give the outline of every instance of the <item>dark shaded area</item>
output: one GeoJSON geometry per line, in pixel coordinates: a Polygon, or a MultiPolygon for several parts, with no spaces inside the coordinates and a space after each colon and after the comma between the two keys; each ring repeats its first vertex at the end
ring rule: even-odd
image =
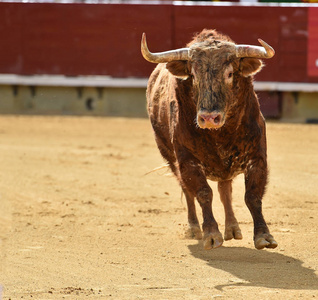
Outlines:
{"type": "Polygon", "coordinates": [[[188,247],[192,255],[196,258],[206,261],[207,265],[230,273],[234,276],[239,278],[247,282],[237,283],[233,282],[225,285],[215,287],[221,290],[225,287],[238,285],[243,286],[250,286],[296,290],[318,290],[318,278],[313,270],[302,266],[303,262],[297,259],[269,250],[259,250],[240,247],[223,247],[209,251],[203,250],[203,245],[200,243],[196,245],[189,245],[188,247]],[[254,272],[257,268],[258,272],[254,272]]]}

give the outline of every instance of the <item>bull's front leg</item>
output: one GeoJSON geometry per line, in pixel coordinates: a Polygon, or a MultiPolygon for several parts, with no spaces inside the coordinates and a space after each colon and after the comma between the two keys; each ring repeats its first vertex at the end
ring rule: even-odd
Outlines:
{"type": "Polygon", "coordinates": [[[278,244],[270,233],[267,225],[262,213],[262,199],[265,192],[265,188],[267,183],[267,174],[268,176],[266,161],[261,159],[259,162],[254,164],[250,165],[245,173],[245,186],[246,190],[245,195],[245,200],[246,204],[250,211],[253,219],[254,225],[254,242],[255,248],[259,249],[268,248],[276,248],[278,244]]]}
{"type": "MultiPolygon", "coordinates": [[[[212,198],[213,196],[211,188],[207,185],[207,186],[200,188],[196,193],[196,197],[202,209],[203,218],[203,222],[202,226],[204,235],[203,236],[203,242],[204,248],[208,250],[214,248],[220,247],[223,243],[223,238],[218,228],[218,224],[214,218],[212,211],[212,198]]],[[[202,178],[198,180],[203,180],[203,178],[202,178]]]]}
{"type": "MultiPolygon", "coordinates": [[[[184,189],[185,189],[194,197],[196,197],[202,209],[203,219],[202,230],[203,228],[203,244],[205,249],[217,248],[221,246],[223,242],[223,238],[218,228],[218,224],[214,218],[212,211],[212,191],[210,187],[207,182],[205,175],[199,162],[190,154],[183,152],[179,160],[180,181],[184,189]]],[[[188,209],[192,209],[189,206],[188,209]]]]}

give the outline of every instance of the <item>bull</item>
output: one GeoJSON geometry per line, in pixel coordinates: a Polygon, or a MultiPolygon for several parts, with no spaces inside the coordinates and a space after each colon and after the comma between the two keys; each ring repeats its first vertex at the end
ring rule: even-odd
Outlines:
{"type": "Polygon", "coordinates": [[[142,55],[147,61],[158,64],[149,78],[146,95],[148,112],[159,151],[180,183],[187,202],[189,229],[193,238],[203,239],[203,245],[205,249],[219,248],[223,243],[223,239],[212,211],[212,190],[207,181],[207,179],[218,182],[218,191],[225,210],[225,225],[224,240],[242,239],[242,233],[232,207],[232,180],[238,175],[243,173],[245,177],[245,202],[252,216],[254,225],[254,244],[257,249],[277,247],[277,243],[270,233],[262,212],[262,202],[268,178],[265,120],[260,110],[258,99],[253,87],[253,75],[259,72],[263,65],[261,60],[273,57],[275,53],[272,47],[262,40],[258,40],[261,46],[240,45],[233,42],[228,36],[220,34],[215,30],[204,29],[184,48],[156,53],[150,52],[147,45],[145,32],[142,37],[141,47],[142,55]],[[196,214],[195,198],[201,207],[203,218],[202,231],[196,214]]]}

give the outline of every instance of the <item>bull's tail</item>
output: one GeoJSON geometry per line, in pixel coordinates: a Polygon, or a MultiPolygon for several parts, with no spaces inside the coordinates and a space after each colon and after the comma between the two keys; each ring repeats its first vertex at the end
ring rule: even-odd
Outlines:
{"type": "Polygon", "coordinates": [[[170,167],[168,163],[162,165],[158,167],[157,167],[152,170],[149,171],[144,174],[145,176],[151,173],[156,172],[160,170],[169,168],[170,167]]]}

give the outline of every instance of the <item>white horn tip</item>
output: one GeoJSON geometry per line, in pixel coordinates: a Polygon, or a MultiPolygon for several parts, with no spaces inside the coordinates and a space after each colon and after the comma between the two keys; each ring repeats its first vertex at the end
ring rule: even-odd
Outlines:
{"type": "Polygon", "coordinates": [[[142,40],[141,41],[142,45],[146,44],[146,34],[144,31],[142,35],[142,40]]]}
{"type": "Polygon", "coordinates": [[[265,48],[267,54],[267,58],[270,58],[274,56],[275,55],[275,51],[271,46],[261,39],[259,38],[258,40],[261,45],[265,48]]]}
{"type": "Polygon", "coordinates": [[[150,57],[150,54],[152,53],[149,52],[146,40],[146,35],[145,31],[142,35],[141,44],[141,52],[144,58],[149,61],[150,57]]]}

